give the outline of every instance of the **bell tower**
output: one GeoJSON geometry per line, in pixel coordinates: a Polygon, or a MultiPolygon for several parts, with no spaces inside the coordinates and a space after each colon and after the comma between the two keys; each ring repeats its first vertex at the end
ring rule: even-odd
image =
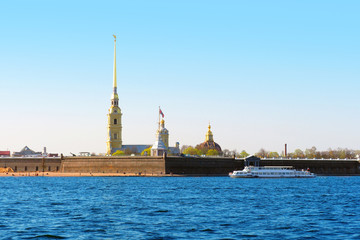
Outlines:
{"type": "Polygon", "coordinates": [[[161,120],[160,129],[156,133],[160,135],[163,142],[166,148],[170,147],[169,146],[169,132],[165,127],[165,120],[163,119],[161,120]]]}
{"type": "Polygon", "coordinates": [[[111,104],[108,115],[108,124],[107,128],[108,132],[107,143],[107,155],[111,155],[122,147],[122,130],[121,117],[122,115],[121,110],[119,106],[119,98],[117,92],[116,66],[116,37],[114,34],[114,59],[113,86],[113,91],[111,99],[111,104]]]}
{"type": "Polygon", "coordinates": [[[213,134],[211,130],[211,126],[209,122],[208,129],[208,130],[206,134],[206,140],[204,141],[209,142],[214,142],[213,138],[213,134]]]}

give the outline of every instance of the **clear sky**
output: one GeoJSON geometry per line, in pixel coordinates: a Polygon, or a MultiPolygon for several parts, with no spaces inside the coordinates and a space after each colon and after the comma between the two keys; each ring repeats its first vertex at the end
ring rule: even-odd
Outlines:
{"type": "Polygon", "coordinates": [[[305,0],[291,1],[189,0],[167,1],[64,1],[15,0],[0,2],[0,150],[18,151],[26,145],[39,152],[45,145],[49,152],[64,153],[86,151],[100,153],[106,152],[107,116],[112,90],[113,56],[113,34],[117,34],[117,73],[120,104],[123,114],[123,144],[152,144],[155,140],[159,105],[163,110],[172,146],[177,140],[182,145],[195,145],[204,141],[208,123],[211,122],[215,141],[225,149],[247,150],[250,154],[262,149],[281,152],[286,142],[290,151],[316,146],[320,150],[338,147],[359,149],[360,129],[359,125],[360,75],[360,1],[305,0]]]}

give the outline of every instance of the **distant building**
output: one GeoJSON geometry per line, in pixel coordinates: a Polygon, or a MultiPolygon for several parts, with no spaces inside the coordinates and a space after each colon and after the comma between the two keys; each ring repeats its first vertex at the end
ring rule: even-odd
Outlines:
{"type": "Polygon", "coordinates": [[[90,152],[79,152],[79,156],[91,156],[90,152]]]}
{"type": "Polygon", "coordinates": [[[169,132],[165,127],[165,121],[163,118],[160,123],[159,128],[157,131],[156,136],[156,140],[154,144],[151,149],[151,156],[161,156],[165,153],[175,155],[179,155],[180,153],[180,145],[177,141],[175,147],[169,147],[169,132]]]}
{"type": "Polygon", "coordinates": [[[220,145],[215,142],[214,143],[213,134],[211,130],[211,126],[209,123],[207,134],[206,132],[206,137],[205,142],[202,143],[197,146],[200,148],[213,149],[218,151],[220,154],[222,151],[220,145]]]}
{"type": "Polygon", "coordinates": [[[29,147],[25,146],[22,150],[18,152],[14,152],[13,155],[15,157],[39,157],[43,156],[43,153],[41,152],[36,152],[30,149],[29,147]]]}
{"type": "Polygon", "coordinates": [[[161,135],[158,130],[157,135],[157,139],[151,149],[151,156],[161,156],[165,153],[167,153],[167,149],[163,141],[162,140],[161,135]]]}
{"type": "Polygon", "coordinates": [[[114,34],[114,61],[113,84],[113,93],[111,99],[111,106],[109,110],[108,117],[108,124],[107,131],[108,129],[107,150],[107,155],[111,155],[112,154],[118,150],[121,150],[122,144],[122,130],[121,117],[122,115],[121,110],[119,106],[119,98],[117,92],[116,66],[116,38],[114,34]]]}
{"type": "Polygon", "coordinates": [[[168,149],[170,154],[173,155],[180,155],[180,143],[178,142],[176,142],[174,147],[169,147],[168,149]]]}
{"type": "Polygon", "coordinates": [[[125,152],[126,155],[128,153],[133,154],[139,154],[144,150],[152,146],[149,144],[147,145],[122,145],[121,150],[121,151],[125,152]]]}
{"type": "Polygon", "coordinates": [[[107,155],[111,155],[119,150],[125,152],[125,154],[138,154],[142,152],[147,148],[152,147],[156,153],[156,155],[162,155],[163,152],[169,152],[176,155],[180,153],[179,143],[176,143],[176,147],[169,147],[169,131],[165,127],[165,122],[163,118],[160,123],[160,111],[163,117],[164,116],[160,109],[159,116],[159,128],[157,131],[157,140],[154,145],[122,145],[122,123],[121,119],[122,115],[121,110],[119,106],[119,98],[117,92],[116,64],[116,37],[114,34],[114,53],[113,92],[111,99],[111,104],[108,115],[108,122],[107,129],[108,133],[107,142],[107,155]]]}
{"type": "Polygon", "coordinates": [[[57,157],[60,155],[57,153],[51,153],[47,154],[47,157],[57,157]]]}
{"type": "Polygon", "coordinates": [[[10,157],[10,151],[0,151],[0,157],[10,157]]]}
{"type": "Polygon", "coordinates": [[[165,121],[163,118],[160,123],[159,129],[157,131],[157,135],[160,135],[161,139],[167,149],[169,146],[169,132],[165,127],[165,121]]]}

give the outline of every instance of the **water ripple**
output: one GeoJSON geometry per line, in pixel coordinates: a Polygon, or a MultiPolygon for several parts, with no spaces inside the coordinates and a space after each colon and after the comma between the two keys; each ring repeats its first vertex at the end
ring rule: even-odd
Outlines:
{"type": "Polygon", "coordinates": [[[175,178],[145,178],[141,177],[127,178],[37,178],[24,177],[20,178],[3,178],[0,184],[2,191],[0,202],[2,209],[0,216],[0,239],[360,239],[360,204],[360,177],[319,177],[315,179],[231,179],[227,177],[175,178]]]}

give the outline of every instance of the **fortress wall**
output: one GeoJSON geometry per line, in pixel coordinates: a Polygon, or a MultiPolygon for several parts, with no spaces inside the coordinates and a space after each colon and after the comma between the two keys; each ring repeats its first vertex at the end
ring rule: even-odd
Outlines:
{"type": "Polygon", "coordinates": [[[4,158],[0,157],[0,167],[8,167],[12,168],[15,172],[33,172],[37,171],[41,172],[43,171],[50,172],[60,171],[61,163],[61,159],[59,158],[40,158],[42,157],[35,158],[31,157],[27,158],[18,157],[4,158]]]}
{"type": "MultiPolygon", "coordinates": [[[[234,170],[244,169],[244,159],[224,158],[215,158],[206,157],[208,158],[184,157],[167,157],[165,162],[166,174],[194,174],[225,175],[234,170]]],[[[299,170],[309,168],[311,172],[322,175],[360,175],[360,165],[358,160],[335,160],[325,159],[327,160],[319,159],[263,159],[259,162],[261,166],[292,166],[299,170]]]]}
{"type": "Polygon", "coordinates": [[[197,174],[220,175],[226,175],[230,172],[236,169],[243,169],[244,165],[244,160],[236,160],[233,158],[203,157],[178,157],[170,156],[166,157],[165,166],[167,174],[197,174]]]}
{"type": "Polygon", "coordinates": [[[140,174],[165,174],[165,163],[163,157],[148,157],[136,156],[132,157],[128,156],[124,156],[118,157],[113,156],[111,157],[65,157],[62,161],[61,167],[61,171],[65,173],[109,173],[140,174]]]}
{"type": "Polygon", "coordinates": [[[360,174],[360,165],[358,160],[341,160],[319,159],[262,159],[260,163],[263,166],[292,166],[297,169],[305,169],[309,168],[311,172],[322,175],[345,175],[360,174]]]}
{"type": "MultiPolygon", "coordinates": [[[[181,157],[169,156],[165,159],[162,157],[122,156],[120,157],[64,157],[63,159],[57,158],[38,158],[0,157],[0,167],[11,167],[15,172],[58,171],[68,173],[104,173],[151,174],[174,174],[225,175],[234,170],[244,169],[244,159],[209,157],[205,158],[199,157],[181,157]]],[[[300,159],[263,159],[259,162],[261,166],[292,166],[297,169],[305,169],[310,168],[310,171],[320,175],[360,175],[360,165],[358,160],[300,159]]]]}

